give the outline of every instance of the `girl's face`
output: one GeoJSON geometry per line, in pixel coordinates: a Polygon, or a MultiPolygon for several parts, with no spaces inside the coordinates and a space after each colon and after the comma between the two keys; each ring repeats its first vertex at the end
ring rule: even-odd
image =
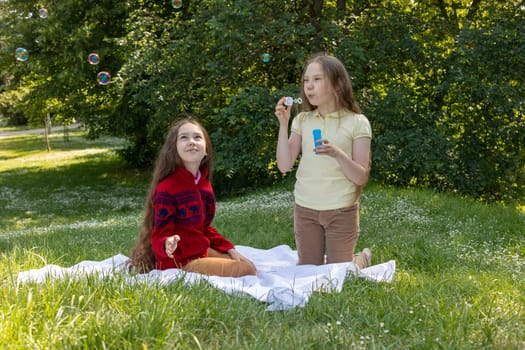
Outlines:
{"type": "Polygon", "coordinates": [[[325,75],[321,63],[313,62],[307,66],[303,78],[303,89],[311,105],[324,110],[328,109],[328,112],[331,112],[334,106],[336,101],[333,89],[329,80],[325,75]]]}
{"type": "Polygon", "coordinates": [[[200,127],[191,123],[185,123],[179,128],[177,139],[177,151],[186,168],[198,169],[202,160],[206,155],[206,143],[204,135],[200,127]]]}

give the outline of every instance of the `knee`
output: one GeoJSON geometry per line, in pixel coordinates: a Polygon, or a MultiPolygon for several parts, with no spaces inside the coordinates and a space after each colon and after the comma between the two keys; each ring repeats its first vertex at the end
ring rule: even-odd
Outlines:
{"type": "Polygon", "coordinates": [[[257,275],[257,272],[255,267],[253,263],[244,261],[242,264],[240,269],[239,270],[239,275],[238,277],[242,276],[253,275],[257,275]]]}

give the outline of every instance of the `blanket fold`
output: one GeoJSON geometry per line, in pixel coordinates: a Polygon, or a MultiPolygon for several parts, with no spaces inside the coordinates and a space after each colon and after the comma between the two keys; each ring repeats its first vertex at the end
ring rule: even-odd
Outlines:
{"type": "Polygon", "coordinates": [[[18,283],[24,283],[31,282],[42,283],[49,279],[60,279],[68,277],[81,277],[89,275],[97,275],[101,277],[110,277],[120,273],[130,284],[139,282],[166,285],[182,279],[189,284],[204,280],[214,287],[232,295],[241,294],[250,296],[259,301],[267,303],[267,310],[273,311],[305,306],[313,292],[319,291],[328,292],[341,292],[345,279],[350,276],[357,276],[375,282],[392,282],[395,272],[395,260],[359,270],[353,262],[321,265],[297,265],[297,252],[286,245],[281,245],[267,250],[254,248],[246,246],[236,246],[237,250],[243,255],[253,261],[257,268],[258,275],[235,278],[228,277],[208,276],[192,273],[188,273],[178,269],[161,270],[154,270],[146,274],[130,274],[126,272],[125,265],[129,258],[124,255],[119,254],[101,261],[83,261],[68,268],[50,264],[41,268],[18,273],[18,283]]]}

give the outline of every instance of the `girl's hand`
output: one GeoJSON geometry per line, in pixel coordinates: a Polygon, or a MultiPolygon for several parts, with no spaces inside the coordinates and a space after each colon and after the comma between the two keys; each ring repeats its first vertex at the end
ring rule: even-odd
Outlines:
{"type": "Polygon", "coordinates": [[[317,153],[319,155],[327,155],[331,157],[335,158],[343,152],[340,148],[332,144],[327,140],[326,139],[322,139],[322,145],[319,146],[314,148],[313,151],[317,153]]]}
{"type": "Polygon", "coordinates": [[[255,270],[256,268],[252,261],[242,255],[235,249],[231,249],[227,251],[227,253],[231,258],[232,259],[238,261],[243,261],[247,262],[252,265],[255,270]]]}
{"type": "Polygon", "coordinates": [[[174,258],[173,253],[176,249],[178,245],[178,241],[180,241],[180,236],[178,235],[175,235],[168,237],[165,242],[165,251],[168,257],[170,258],[174,258]]]}
{"type": "Polygon", "coordinates": [[[227,251],[227,254],[234,260],[240,261],[243,260],[247,260],[235,249],[231,249],[227,251]]]}
{"type": "Polygon", "coordinates": [[[233,260],[242,261],[246,261],[251,263],[251,261],[247,258],[245,257],[241,254],[235,249],[231,249],[227,251],[227,253],[233,260]]]}
{"type": "Polygon", "coordinates": [[[281,124],[282,125],[286,125],[287,128],[290,117],[291,107],[288,107],[284,105],[285,97],[282,97],[277,103],[275,109],[275,114],[281,124]]]}

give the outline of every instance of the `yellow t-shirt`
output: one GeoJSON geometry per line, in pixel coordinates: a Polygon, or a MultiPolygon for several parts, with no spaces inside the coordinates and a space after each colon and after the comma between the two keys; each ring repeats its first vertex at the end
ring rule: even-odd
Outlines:
{"type": "Polygon", "coordinates": [[[309,112],[302,112],[293,119],[291,131],[302,136],[301,157],[296,175],[294,194],[296,204],[308,208],[319,210],[330,210],[350,207],[359,200],[360,192],[355,184],[344,175],[337,161],[332,157],[325,155],[317,155],[314,151],[314,144],[312,130],[321,128],[322,138],[339,147],[351,157],[353,140],[364,137],[372,138],[372,133],[370,123],[364,115],[351,112],[345,110],[330,114],[322,118],[316,110],[309,112]]]}

